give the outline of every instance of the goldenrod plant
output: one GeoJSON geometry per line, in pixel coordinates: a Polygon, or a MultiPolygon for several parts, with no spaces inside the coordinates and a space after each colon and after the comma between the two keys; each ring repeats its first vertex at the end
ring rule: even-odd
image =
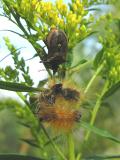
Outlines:
{"type": "MultiPolygon", "coordinates": [[[[120,20],[118,14],[119,7],[114,4],[119,2],[108,0],[103,1],[97,0],[72,0],[68,3],[66,3],[62,0],[51,1],[37,0],[1,0],[1,5],[2,9],[0,15],[3,16],[16,25],[21,30],[17,32],[9,29],[0,31],[8,31],[18,35],[29,42],[36,51],[32,58],[39,58],[40,63],[43,63],[48,75],[45,79],[41,80],[38,85],[35,85],[29,72],[29,68],[26,64],[25,58],[20,56],[21,52],[21,48],[17,48],[9,39],[9,37],[5,37],[3,38],[14,63],[14,67],[8,65],[4,68],[0,67],[0,89],[11,91],[14,91],[20,98],[24,102],[21,105],[10,100],[10,104],[7,102],[8,106],[1,102],[0,104],[1,110],[5,108],[12,110],[16,115],[19,121],[19,123],[29,129],[30,137],[21,140],[36,148],[38,151],[37,157],[36,155],[7,154],[6,155],[1,153],[0,157],[3,160],[9,159],[38,160],[76,160],[115,159],[120,158],[120,155],[115,154],[113,155],[97,155],[96,150],[92,151],[93,155],[85,152],[92,135],[98,135],[97,139],[105,139],[105,141],[112,141],[119,145],[120,139],[117,135],[112,134],[112,130],[107,131],[104,127],[99,128],[95,125],[96,119],[99,115],[100,110],[104,108],[107,99],[113,95],[120,88],[120,48],[119,43],[120,39],[119,28],[120,20]],[[100,45],[96,50],[88,45],[91,41],[95,47],[98,43],[100,45]],[[87,56],[89,52],[91,49],[91,55],[87,56]],[[79,144],[76,139],[76,138],[79,139],[79,144]],[[79,137],[75,135],[79,133],[79,137]],[[12,105],[13,102],[13,107],[8,107],[12,105]]],[[[1,62],[5,60],[2,58],[1,62]]],[[[92,142],[90,147],[92,149],[92,142]]]]}

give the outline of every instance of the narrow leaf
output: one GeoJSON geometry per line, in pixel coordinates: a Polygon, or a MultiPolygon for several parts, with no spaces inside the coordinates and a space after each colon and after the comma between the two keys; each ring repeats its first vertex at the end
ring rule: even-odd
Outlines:
{"type": "Polygon", "coordinates": [[[86,35],[86,36],[81,39],[80,38],[80,42],[89,37],[93,35],[94,34],[98,33],[98,31],[94,31],[89,33],[86,35]]]}
{"type": "Polygon", "coordinates": [[[55,137],[48,141],[43,145],[46,146],[50,144],[51,144],[51,140],[53,141],[57,140],[60,136],[55,136],[55,137]]]}
{"type": "Polygon", "coordinates": [[[103,95],[103,99],[107,98],[113,94],[119,89],[120,89],[120,81],[118,82],[114,85],[103,95]]]}
{"type": "Polygon", "coordinates": [[[38,87],[42,87],[47,83],[48,79],[47,78],[40,81],[39,82],[38,87]]]}
{"type": "Polygon", "coordinates": [[[89,8],[85,10],[89,11],[101,11],[101,9],[99,8],[89,8]]]}
{"type": "Polygon", "coordinates": [[[98,127],[93,126],[88,123],[81,121],[81,126],[86,129],[92,132],[93,132],[98,135],[106,138],[118,143],[120,143],[120,139],[118,138],[117,138],[107,131],[102,129],[96,128],[98,127]]]}
{"type": "Polygon", "coordinates": [[[0,30],[1,31],[6,31],[14,33],[22,37],[23,39],[24,37],[25,36],[21,34],[12,30],[0,30]]]}
{"type": "MultiPolygon", "coordinates": [[[[26,47],[21,47],[17,49],[10,53],[0,60],[0,62],[1,62],[9,56],[14,53],[18,51],[23,48],[24,48],[26,47]]],[[[17,54],[18,54],[18,53],[17,52],[17,54]]]]}
{"type": "Polygon", "coordinates": [[[31,125],[20,121],[18,121],[18,125],[19,124],[25,127],[30,128],[31,128],[31,125]]]}
{"type": "Polygon", "coordinates": [[[23,84],[17,83],[12,82],[0,81],[0,89],[8,90],[12,91],[21,92],[31,92],[40,91],[40,89],[38,88],[34,88],[23,84]]]}
{"type": "Polygon", "coordinates": [[[46,160],[44,159],[31,156],[24,155],[12,154],[0,154],[0,160],[46,160]]]}
{"type": "Polygon", "coordinates": [[[100,156],[94,155],[96,156],[92,156],[88,157],[82,159],[87,160],[101,160],[108,159],[106,160],[113,159],[120,159],[120,155],[116,155],[106,156],[100,156]]]}
{"type": "Polygon", "coordinates": [[[37,148],[41,148],[36,142],[35,140],[31,139],[21,139],[19,140],[26,142],[24,143],[28,143],[28,144],[37,148]]]}
{"type": "Polygon", "coordinates": [[[74,66],[69,69],[72,69],[79,66],[80,65],[86,63],[88,61],[85,59],[80,60],[75,66],[74,66]]]}
{"type": "Polygon", "coordinates": [[[103,56],[104,50],[105,49],[103,49],[99,51],[96,56],[93,63],[94,63],[94,67],[97,68],[101,61],[103,56]]]}
{"type": "Polygon", "coordinates": [[[31,60],[36,57],[38,56],[37,52],[35,55],[30,58],[29,58],[24,61],[28,61],[31,60]]]}

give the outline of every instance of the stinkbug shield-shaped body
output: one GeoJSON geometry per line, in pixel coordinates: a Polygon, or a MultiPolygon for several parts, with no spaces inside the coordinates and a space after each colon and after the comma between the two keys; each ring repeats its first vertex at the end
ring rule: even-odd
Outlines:
{"type": "Polygon", "coordinates": [[[55,74],[57,72],[59,65],[65,62],[66,61],[66,57],[68,48],[68,41],[65,33],[61,30],[55,29],[51,29],[51,30],[47,36],[45,41],[44,41],[48,49],[48,52],[45,62],[49,68],[53,70],[53,74],[55,74]]]}

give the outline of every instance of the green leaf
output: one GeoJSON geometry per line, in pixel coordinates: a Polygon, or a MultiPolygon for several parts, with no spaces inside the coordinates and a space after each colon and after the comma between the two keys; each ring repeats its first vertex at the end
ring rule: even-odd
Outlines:
{"type": "Polygon", "coordinates": [[[105,94],[103,96],[103,100],[107,98],[113,94],[119,89],[120,89],[120,81],[118,82],[114,85],[108,90],[107,89],[107,93],[106,91],[105,94]]]}
{"type": "Polygon", "coordinates": [[[101,62],[102,58],[103,57],[104,49],[103,49],[99,51],[96,56],[93,63],[94,63],[94,66],[96,69],[101,62]]]}
{"type": "Polygon", "coordinates": [[[38,87],[43,87],[48,81],[47,77],[46,79],[42,79],[44,80],[39,81],[38,87]]]}
{"type": "Polygon", "coordinates": [[[106,160],[113,159],[120,159],[120,155],[116,155],[106,156],[100,156],[94,155],[96,156],[92,156],[88,157],[82,159],[87,160],[99,160],[108,159],[106,160]]]}
{"type": "Polygon", "coordinates": [[[24,143],[28,143],[28,144],[37,148],[41,148],[36,142],[35,140],[31,139],[21,139],[19,140],[26,142],[24,143]]]}
{"type": "Polygon", "coordinates": [[[72,69],[79,66],[80,65],[86,63],[88,61],[85,59],[80,60],[75,66],[74,66],[69,69],[72,69]]]}
{"type": "Polygon", "coordinates": [[[19,124],[25,127],[30,128],[31,128],[31,125],[20,121],[18,121],[18,125],[19,124]]]}
{"type": "Polygon", "coordinates": [[[93,126],[88,123],[82,121],[80,122],[82,127],[98,135],[106,138],[118,143],[120,143],[120,139],[118,138],[117,138],[107,131],[102,129],[96,128],[98,127],[93,126]]]}
{"type": "Polygon", "coordinates": [[[32,60],[34,58],[38,56],[37,52],[36,55],[35,53],[32,57],[25,60],[26,61],[32,60]]]}
{"type": "Polygon", "coordinates": [[[61,136],[55,136],[55,137],[45,143],[44,146],[46,146],[50,144],[51,144],[51,140],[54,141],[55,141],[61,136]]]}
{"type": "Polygon", "coordinates": [[[71,49],[69,50],[68,51],[67,57],[66,60],[67,58],[65,65],[66,68],[69,68],[71,66],[73,58],[73,53],[71,49]]]}
{"type": "Polygon", "coordinates": [[[94,34],[98,33],[98,31],[94,31],[89,33],[87,35],[81,39],[80,39],[79,43],[80,42],[89,37],[93,35],[94,34]]]}
{"type": "Polygon", "coordinates": [[[101,9],[99,8],[89,8],[85,10],[90,11],[99,11],[100,13],[101,9]]]}
{"type": "Polygon", "coordinates": [[[21,34],[12,30],[0,30],[1,31],[10,32],[16,34],[21,37],[24,38],[24,35],[21,34]]]}
{"type": "Polygon", "coordinates": [[[12,69],[12,67],[10,66],[6,66],[5,70],[4,70],[6,77],[6,79],[12,80],[16,80],[18,78],[19,74],[19,73],[16,69],[12,69]]]}
{"type": "Polygon", "coordinates": [[[0,81],[0,89],[8,90],[12,91],[21,92],[33,92],[40,91],[40,89],[38,88],[34,88],[23,84],[17,83],[12,82],[0,81]]]}
{"type": "Polygon", "coordinates": [[[0,160],[44,160],[44,159],[30,156],[24,155],[10,154],[0,154],[0,160]]]}

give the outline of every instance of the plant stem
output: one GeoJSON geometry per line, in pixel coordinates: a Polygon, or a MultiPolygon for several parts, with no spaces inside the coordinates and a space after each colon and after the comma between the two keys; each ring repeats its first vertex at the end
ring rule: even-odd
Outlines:
{"type": "Polygon", "coordinates": [[[74,142],[72,133],[69,133],[67,134],[68,138],[68,144],[69,154],[68,152],[69,156],[69,160],[75,160],[75,153],[74,142]]]}
{"type": "Polygon", "coordinates": [[[69,76],[70,76],[75,73],[80,72],[80,70],[91,64],[93,61],[94,60],[89,60],[88,62],[81,64],[80,65],[76,67],[72,67],[68,70],[69,74],[69,76]]]}
{"type": "MultiPolygon", "coordinates": [[[[90,122],[91,125],[93,125],[95,121],[97,114],[101,104],[102,98],[107,89],[109,84],[108,81],[106,81],[103,89],[100,96],[99,97],[94,108],[92,112],[92,116],[90,122]]],[[[86,134],[85,139],[85,141],[87,141],[89,137],[91,132],[89,130],[86,134]]]]}
{"type": "Polygon", "coordinates": [[[62,159],[63,160],[67,160],[67,159],[59,148],[58,146],[57,148],[57,146],[52,140],[47,132],[44,127],[44,126],[41,125],[42,128],[45,134],[51,143],[51,144],[56,151],[60,156],[62,159]]]}
{"type": "Polygon", "coordinates": [[[54,148],[63,160],[67,160],[67,159],[63,154],[61,151],[53,141],[51,139],[51,144],[52,144],[54,148]]]}
{"type": "Polygon", "coordinates": [[[101,65],[97,70],[89,82],[84,92],[86,94],[93,83],[95,79],[96,78],[103,68],[104,67],[104,63],[101,64],[101,65]]]}
{"type": "Polygon", "coordinates": [[[24,103],[28,106],[30,106],[30,105],[23,94],[19,92],[16,92],[17,94],[21,99],[21,101],[22,99],[24,103]]]}

